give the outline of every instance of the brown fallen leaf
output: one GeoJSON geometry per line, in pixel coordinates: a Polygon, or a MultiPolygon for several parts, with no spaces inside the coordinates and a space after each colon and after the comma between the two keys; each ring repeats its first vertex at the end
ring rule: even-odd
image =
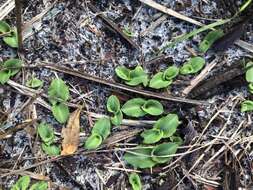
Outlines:
{"type": "Polygon", "coordinates": [[[63,138],[61,155],[67,155],[72,154],[77,150],[79,143],[80,124],[80,113],[82,108],[79,108],[73,112],[70,116],[67,125],[67,127],[62,129],[62,136],[63,138]]]}

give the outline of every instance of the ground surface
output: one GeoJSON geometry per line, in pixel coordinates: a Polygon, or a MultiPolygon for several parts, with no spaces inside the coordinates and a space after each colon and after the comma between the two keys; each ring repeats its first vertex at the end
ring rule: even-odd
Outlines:
{"type": "MultiPolygon", "coordinates": [[[[114,69],[119,65],[132,67],[138,64],[142,65],[148,73],[152,74],[173,64],[180,66],[195,54],[199,54],[197,50],[198,44],[206,33],[197,35],[192,39],[181,42],[174,47],[165,49],[161,54],[157,55],[158,50],[164,47],[173,37],[193,31],[197,26],[164,14],[137,1],[110,1],[102,0],[94,3],[99,12],[91,11],[86,1],[51,1],[23,1],[23,14],[24,22],[28,22],[37,15],[47,10],[41,18],[40,27],[34,29],[30,35],[23,41],[24,51],[18,55],[26,65],[35,65],[33,69],[25,68],[11,80],[19,84],[25,85],[25,81],[33,75],[44,81],[43,92],[46,93],[51,79],[57,76],[63,79],[71,89],[71,103],[78,105],[85,103],[89,112],[100,114],[106,114],[105,103],[108,96],[112,94],[117,95],[122,102],[128,99],[139,95],[68,75],[38,66],[47,63],[62,66],[66,66],[75,70],[108,80],[120,82],[115,75],[114,69]],[[133,33],[132,41],[138,45],[137,49],[125,41],[116,33],[110,30],[98,16],[102,12],[122,29],[128,27],[133,33]],[[148,28],[161,18],[160,23],[154,28],[148,28]],[[155,57],[160,60],[151,62],[155,57]]],[[[251,114],[240,113],[240,102],[251,95],[247,92],[247,84],[242,82],[234,88],[235,82],[231,79],[224,89],[220,89],[207,99],[203,96],[195,97],[211,104],[207,105],[194,105],[169,101],[161,101],[168,112],[177,112],[183,122],[179,129],[179,133],[184,140],[184,145],[177,153],[186,153],[184,157],[175,157],[171,162],[149,170],[144,170],[140,172],[144,189],[172,189],[176,184],[178,189],[236,189],[240,187],[252,190],[252,163],[253,155],[251,114]],[[191,148],[201,147],[192,153],[189,152],[191,148]]],[[[136,145],[141,140],[138,135],[125,139],[103,149],[108,151],[94,153],[86,155],[83,146],[84,140],[90,133],[95,116],[83,113],[81,117],[81,140],[79,149],[80,153],[54,161],[47,158],[40,148],[40,141],[36,136],[35,129],[36,123],[16,132],[12,133],[4,139],[0,139],[0,174],[6,176],[0,178],[1,189],[9,189],[18,178],[18,174],[32,176],[36,173],[47,177],[53,189],[130,189],[126,169],[132,169],[129,165],[122,166],[124,151],[118,150],[136,145]],[[17,170],[39,163],[45,160],[49,162],[21,172],[17,170]],[[12,172],[12,175],[5,175],[12,172]]],[[[32,114],[36,113],[38,122],[45,121],[53,125],[58,135],[62,127],[53,117],[50,111],[44,106],[37,103],[31,104],[33,99],[13,84],[0,85],[0,93],[1,129],[3,133],[7,131],[28,119],[34,119],[32,114]]],[[[182,0],[163,0],[158,2],[183,14],[207,24],[221,18],[230,18],[236,11],[240,3],[231,1],[228,7],[222,1],[182,0]]],[[[227,51],[219,53],[209,52],[204,55],[208,66],[215,58],[219,62],[206,78],[222,74],[236,63],[244,59],[251,59],[253,54],[233,44],[227,51]]],[[[167,92],[157,91],[165,95],[182,96],[182,92],[195,76],[179,77],[167,92]]],[[[1,40],[0,45],[0,62],[17,55],[17,51],[7,47],[1,40]]],[[[253,23],[249,22],[241,38],[248,43],[253,43],[253,23]]],[[[125,125],[113,130],[112,134],[129,133],[139,127],[125,125]]],[[[15,15],[13,11],[4,18],[15,25],[15,15]]],[[[146,117],[142,120],[156,120],[157,118],[146,117]]],[[[222,26],[225,30],[233,24],[222,26]]],[[[61,144],[61,138],[59,134],[57,141],[61,144]]]]}

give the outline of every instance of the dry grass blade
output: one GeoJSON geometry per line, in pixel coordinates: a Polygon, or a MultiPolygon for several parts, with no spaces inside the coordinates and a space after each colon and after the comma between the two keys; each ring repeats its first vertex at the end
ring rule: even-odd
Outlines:
{"type": "Polygon", "coordinates": [[[160,4],[155,2],[152,0],[138,0],[143,3],[160,11],[175,17],[182,20],[186,21],[199,26],[203,26],[203,24],[202,23],[190,18],[179,13],[160,4]]]}
{"type": "Polygon", "coordinates": [[[5,2],[0,8],[0,20],[2,20],[6,16],[14,9],[15,5],[15,1],[13,0],[9,0],[5,2]]]}
{"type": "Polygon", "coordinates": [[[62,135],[63,139],[62,146],[62,150],[61,155],[67,155],[72,154],[77,150],[79,143],[80,124],[80,118],[81,108],[79,108],[73,112],[70,116],[68,122],[67,127],[62,129],[62,135]]]}
{"type": "Polygon", "coordinates": [[[239,40],[235,42],[236,45],[248,51],[253,53],[253,45],[247,42],[240,40],[239,40]]]}

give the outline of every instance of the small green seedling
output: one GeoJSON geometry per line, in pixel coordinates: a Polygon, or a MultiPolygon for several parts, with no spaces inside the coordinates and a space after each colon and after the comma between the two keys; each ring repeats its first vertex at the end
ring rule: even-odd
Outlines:
{"type": "Polygon", "coordinates": [[[91,136],[87,138],[86,142],[85,143],[85,148],[89,150],[98,148],[106,138],[110,135],[111,129],[111,124],[109,119],[107,118],[100,118],[95,124],[92,129],[91,134],[91,136]]]}
{"type": "Polygon", "coordinates": [[[192,58],[180,68],[180,74],[184,75],[193,74],[197,73],[198,72],[204,67],[205,63],[205,59],[201,57],[197,57],[199,56],[192,58]]]}
{"type": "Polygon", "coordinates": [[[249,100],[245,100],[247,101],[243,101],[241,104],[241,112],[246,112],[253,111],[253,101],[249,100]]]}
{"type": "Polygon", "coordinates": [[[158,145],[152,150],[151,154],[153,161],[155,161],[157,163],[165,163],[170,161],[172,157],[169,155],[175,154],[177,150],[178,146],[178,144],[169,142],[170,143],[165,143],[158,145]]]}
{"type": "Polygon", "coordinates": [[[123,119],[123,115],[121,110],[120,108],[120,104],[119,100],[116,96],[112,95],[108,98],[107,103],[107,110],[112,113],[113,113],[113,117],[111,117],[111,120],[112,124],[117,126],[121,124],[123,119]]]}
{"type": "Polygon", "coordinates": [[[135,69],[131,70],[123,66],[119,66],[115,69],[116,75],[123,80],[124,80],[125,84],[129,85],[130,86],[137,86],[141,84],[144,84],[142,85],[147,86],[149,81],[147,73],[144,71],[142,67],[138,65],[138,66],[135,67],[135,69]]]}
{"type": "Polygon", "coordinates": [[[149,87],[156,89],[160,89],[165,88],[172,84],[173,80],[179,73],[179,69],[175,66],[170,66],[163,72],[159,72],[153,76],[154,77],[150,80],[149,87]]]}
{"type": "Polygon", "coordinates": [[[141,180],[138,174],[136,173],[131,173],[129,176],[129,183],[130,183],[133,190],[142,190],[142,187],[141,180]]]}
{"type": "Polygon", "coordinates": [[[70,113],[69,110],[68,106],[66,105],[67,101],[69,98],[70,97],[69,88],[62,79],[60,79],[56,78],[58,79],[53,79],[49,87],[48,91],[49,101],[51,102],[52,106],[52,111],[53,115],[58,122],[62,124],[66,122],[68,119],[70,113]]]}
{"type": "Polygon", "coordinates": [[[13,48],[17,48],[18,46],[18,37],[17,33],[16,28],[11,28],[8,23],[4,22],[5,21],[0,21],[0,33],[2,37],[3,35],[3,41],[8,45],[13,48]]]}
{"type": "Polygon", "coordinates": [[[130,30],[130,28],[126,26],[127,27],[124,27],[122,31],[123,31],[123,33],[129,37],[134,37],[134,33],[130,30]]]}
{"type": "MultiPolygon", "coordinates": [[[[21,177],[20,177],[16,183],[11,187],[11,190],[28,190],[29,185],[31,180],[29,176],[23,176],[21,177]]],[[[48,188],[48,184],[46,182],[42,181],[38,182],[32,185],[29,189],[30,190],[47,190],[48,188]]]]}
{"type": "Polygon", "coordinates": [[[5,84],[10,78],[11,77],[15,75],[19,72],[22,65],[22,61],[18,59],[8,59],[8,60],[4,62],[1,66],[0,75],[0,82],[1,84],[5,84]]]}
{"type": "Polygon", "coordinates": [[[44,123],[40,123],[37,129],[38,133],[40,137],[43,142],[41,146],[42,150],[47,154],[51,156],[55,156],[60,154],[60,148],[52,143],[56,142],[55,141],[55,137],[53,127],[48,124],[44,123]]]}
{"type": "Polygon", "coordinates": [[[150,99],[151,100],[147,100],[140,98],[135,98],[128,101],[123,105],[121,110],[125,115],[133,117],[141,117],[146,115],[147,114],[155,116],[161,115],[164,111],[162,104],[159,101],[150,99]]]}
{"type": "Polygon", "coordinates": [[[153,144],[160,141],[163,137],[163,131],[162,131],[158,129],[148,129],[150,130],[146,130],[141,133],[141,137],[143,138],[143,143],[146,144],[153,144]]]}
{"type": "Polygon", "coordinates": [[[224,32],[221,30],[212,30],[214,31],[210,31],[205,37],[204,40],[200,43],[199,48],[200,51],[204,53],[206,53],[209,48],[211,47],[213,43],[224,35],[224,32]]]}
{"type": "Polygon", "coordinates": [[[43,81],[40,80],[33,76],[31,79],[26,82],[26,86],[32,88],[39,88],[43,86],[43,81]]]}

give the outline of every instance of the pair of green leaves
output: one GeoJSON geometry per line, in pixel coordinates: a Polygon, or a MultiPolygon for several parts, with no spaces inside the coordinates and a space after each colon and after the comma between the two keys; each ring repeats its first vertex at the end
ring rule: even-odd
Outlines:
{"type": "Polygon", "coordinates": [[[118,66],[115,70],[117,76],[123,80],[124,80],[125,84],[129,85],[130,86],[136,86],[142,84],[144,85],[142,86],[147,86],[149,81],[148,76],[148,74],[144,71],[142,67],[138,65],[138,66],[135,67],[135,69],[131,70],[127,68],[124,66],[118,66]]]}
{"type": "Polygon", "coordinates": [[[222,30],[218,29],[219,30],[215,30],[211,31],[208,33],[200,44],[199,46],[199,50],[204,53],[206,53],[209,48],[210,50],[210,48],[213,44],[213,43],[224,35],[224,32],[222,30]]]}
{"type": "Polygon", "coordinates": [[[66,105],[67,101],[69,98],[70,97],[69,88],[62,79],[56,78],[58,79],[54,79],[51,83],[48,90],[49,101],[51,102],[52,106],[52,111],[53,115],[58,122],[62,124],[66,122],[68,120],[70,112],[68,106],[66,105]]]}
{"type": "Polygon", "coordinates": [[[0,34],[4,36],[3,39],[4,42],[8,45],[13,48],[17,48],[18,46],[18,37],[16,28],[11,28],[9,24],[3,21],[0,21],[0,34]]]}
{"type": "Polygon", "coordinates": [[[123,105],[121,110],[125,115],[133,117],[141,117],[146,115],[147,114],[155,116],[161,115],[164,111],[162,104],[159,101],[151,99],[150,100],[146,100],[141,98],[135,98],[128,101],[123,105]]]}
{"type": "Polygon", "coordinates": [[[49,125],[45,123],[40,123],[38,127],[38,133],[43,142],[41,146],[42,150],[47,154],[51,156],[55,156],[60,154],[60,148],[54,144],[53,144],[55,141],[55,137],[53,128],[49,125]]]}
{"type": "Polygon", "coordinates": [[[32,77],[32,78],[26,82],[26,86],[32,88],[39,88],[43,86],[43,81],[40,80],[33,76],[32,77]]]}
{"type": "Polygon", "coordinates": [[[197,73],[198,72],[204,67],[205,63],[205,59],[201,57],[197,56],[192,58],[180,68],[180,74],[184,75],[193,74],[197,73]]]}
{"type": "Polygon", "coordinates": [[[0,77],[0,82],[1,84],[5,84],[10,78],[11,77],[15,75],[19,72],[22,65],[22,61],[18,59],[8,59],[8,60],[4,62],[1,66],[0,77]]]}
{"type": "Polygon", "coordinates": [[[175,133],[180,123],[178,116],[175,114],[168,114],[168,115],[159,119],[155,124],[152,129],[146,130],[141,133],[141,137],[143,138],[143,143],[146,144],[152,144],[158,142],[163,138],[168,138],[172,137],[175,133]]]}
{"type": "Polygon", "coordinates": [[[170,142],[168,143],[163,143],[158,145],[154,147],[136,147],[136,149],[130,152],[125,153],[124,158],[124,160],[135,168],[141,168],[141,169],[145,168],[149,168],[153,167],[158,164],[165,163],[171,160],[172,156],[171,155],[176,153],[177,149],[179,145],[176,143],[170,142]]]}
{"type": "MultiPolygon", "coordinates": [[[[29,185],[31,180],[29,176],[22,176],[22,177],[18,179],[18,180],[11,188],[11,190],[28,190],[29,185]]],[[[48,188],[48,184],[46,182],[42,181],[38,182],[32,185],[29,189],[30,190],[47,190],[48,188]]]]}
{"type": "Polygon", "coordinates": [[[109,119],[107,118],[100,118],[95,124],[92,129],[91,136],[88,137],[85,143],[85,148],[89,150],[95,149],[99,147],[106,138],[110,135],[111,127],[111,123],[109,119]]]}
{"type": "Polygon", "coordinates": [[[112,95],[108,98],[107,103],[107,110],[111,113],[113,113],[113,117],[111,117],[111,121],[113,125],[119,126],[122,122],[123,118],[123,116],[122,112],[120,108],[120,102],[118,98],[114,95],[112,95]]]}
{"type": "Polygon", "coordinates": [[[163,72],[159,72],[153,76],[154,77],[150,80],[149,87],[156,89],[159,89],[168,87],[172,83],[174,78],[179,74],[179,69],[175,66],[170,66],[163,72]]]}
{"type": "Polygon", "coordinates": [[[131,173],[129,176],[129,183],[130,183],[133,190],[142,190],[142,187],[141,180],[138,174],[136,173],[131,173]]]}

